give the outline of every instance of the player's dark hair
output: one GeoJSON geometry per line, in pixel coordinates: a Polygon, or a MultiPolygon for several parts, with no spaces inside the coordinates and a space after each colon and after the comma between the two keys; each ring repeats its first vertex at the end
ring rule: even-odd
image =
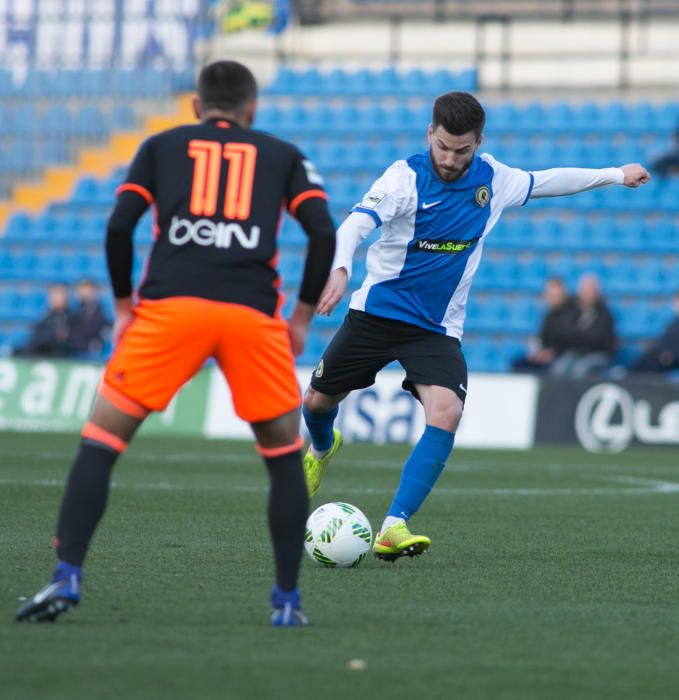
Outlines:
{"type": "Polygon", "coordinates": [[[243,111],[246,105],[257,98],[257,83],[251,71],[245,66],[235,61],[227,60],[214,62],[202,68],[198,80],[197,90],[201,105],[204,111],[213,110],[237,113],[243,111]]]}
{"type": "Polygon", "coordinates": [[[438,97],[434,102],[432,120],[432,128],[435,129],[440,126],[451,135],[460,136],[472,131],[478,136],[483,132],[486,117],[484,109],[474,96],[465,92],[449,92],[438,97]]]}

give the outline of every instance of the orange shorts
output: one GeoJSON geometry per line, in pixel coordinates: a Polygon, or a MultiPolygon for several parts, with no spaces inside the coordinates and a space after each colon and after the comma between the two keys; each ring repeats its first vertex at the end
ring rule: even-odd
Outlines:
{"type": "Polygon", "coordinates": [[[129,399],[150,410],[162,411],[180,388],[199,371],[209,357],[215,358],[230,387],[236,413],[247,422],[271,420],[300,406],[301,396],[294,369],[294,363],[285,320],[272,317],[246,306],[187,297],[177,297],[159,300],[143,300],[135,309],[135,319],[125,332],[106,367],[103,382],[129,399]]]}

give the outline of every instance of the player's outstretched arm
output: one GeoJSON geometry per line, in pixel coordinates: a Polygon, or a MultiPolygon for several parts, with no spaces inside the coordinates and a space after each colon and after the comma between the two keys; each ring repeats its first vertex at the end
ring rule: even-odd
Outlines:
{"type": "Polygon", "coordinates": [[[648,182],[650,178],[648,171],[642,166],[638,164],[629,164],[621,167],[614,167],[598,169],[576,168],[556,168],[532,172],[533,180],[533,186],[530,194],[531,198],[551,197],[569,195],[608,185],[624,185],[628,187],[636,188],[648,182]]]}

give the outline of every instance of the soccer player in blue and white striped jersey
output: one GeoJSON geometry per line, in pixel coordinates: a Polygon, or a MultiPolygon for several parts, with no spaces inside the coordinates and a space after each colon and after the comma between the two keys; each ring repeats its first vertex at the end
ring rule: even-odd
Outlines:
{"type": "Polygon", "coordinates": [[[304,462],[309,495],[316,493],[326,466],[342,444],[341,433],[332,427],[341,401],[350,391],[372,385],[378,370],[397,359],[407,372],[403,384],[423,405],[427,426],[404,466],[399,486],[372,549],[377,557],[389,559],[420,554],[430,546],[430,538],[410,533],[406,522],[420,508],[438,478],[451,451],[467,393],[467,368],[460,346],[468,294],[482,255],[485,239],[506,208],[523,206],[532,198],[568,195],[607,185],[623,185],[634,188],[649,181],[647,169],[637,164],[599,169],[560,168],[531,172],[506,166],[486,153],[479,154],[486,114],[481,105],[471,93],[451,92],[438,97],[434,104],[432,121],[428,130],[429,150],[392,164],[365,195],[339,229],[332,274],[316,309],[321,314],[330,314],[345,293],[356,247],[378,226],[382,234],[367,252],[367,277],[352,297],[349,312],[316,368],[304,400],[303,414],[312,440],[304,462]]]}

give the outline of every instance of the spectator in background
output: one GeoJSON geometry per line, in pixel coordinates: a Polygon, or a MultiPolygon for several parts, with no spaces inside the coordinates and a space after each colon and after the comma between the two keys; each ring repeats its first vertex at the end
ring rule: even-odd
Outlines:
{"type": "Polygon", "coordinates": [[[76,294],[78,302],[76,308],[72,311],[69,322],[69,336],[68,340],[69,348],[72,353],[98,353],[102,350],[107,332],[110,330],[110,323],[106,317],[98,297],[95,285],[90,280],[84,279],[77,285],[76,294]]]}
{"type": "Polygon", "coordinates": [[[515,371],[544,371],[548,369],[559,354],[566,348],[572,315],[572,311],[564,283],[560,278],[552,277],[547,279],[543,293],[543,298],[547,306],[547,312],[543,319],[539,337],[539,345],[525,356],[514,361],[512,366],[515,371]]]}
{"type": "Polygon", "coordinates": [[[46,315],[33,326],[31,336],[26,345],[14,353],[19,356],[30,356],[34,355],[49,356],[65,356],[69,354],[70,316],[68,302],[68,292],[66,286],[62,284],[53,284],[48,289],[48,309],[46,315]]]}
{"type": "Polygon", "coordinates": [[[616,343],[613,318],[601,294],[599,280],[594,274],[584,274],[578,281],[577,293],[568,303],[568,311],[566,321],[567,335],[564,339],[563,352],[555,359],[550,368],[550,373],[556,376],[569,376],[577,378],[605,370],[612,361],[616,343]]]}
{"type": "Polygon", "coordinates": [[[653,161],[651,165],[652,172],[662,177],[679,176],[679,124],[674,134],[672,148],[666,153],[660,156],[653,161]]]}
{"type": "Polygon", "coordinates": [[[658,339],[654,340],[646,350],[630,365],[629,372],[661,372],[679,368],[679,292],[674,294],[673,302],[674,318],[668,324],[658,339]]]}

